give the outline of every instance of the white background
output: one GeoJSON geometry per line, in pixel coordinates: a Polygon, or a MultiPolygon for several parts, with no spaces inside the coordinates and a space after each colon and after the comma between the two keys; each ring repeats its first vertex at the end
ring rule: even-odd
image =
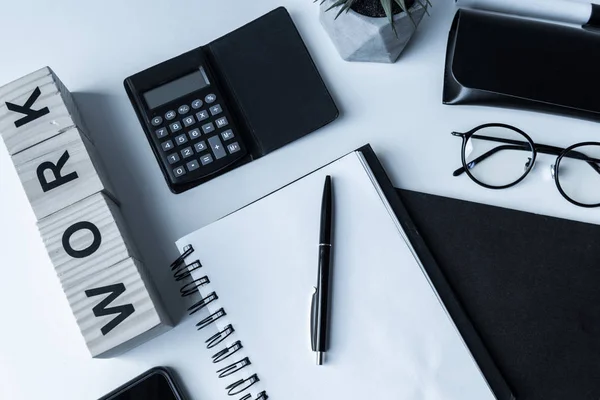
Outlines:
{"type": "MultiPolygon", "coordinates": [[[[581,141],[600,139],[598,124],[575,119],[520,111],[489,108],[442,106],[441,99],[447,33],[455,10],[453,1],[435,1],[431,17],[425,19],[403,57],[394,65],[347,63],[341,60],[318,20],[318,6],[310,0],[114,0],[94,1],[68,0],[25,0],[5,2],[0,9],[0,84],[7,83],[49,64],[74,94],[104,160],[137,243],[173,314],[182,308],[176,300],[178,288],[167,271],[169,261],[177,255],[173,241],[321,165],[364,144],[371,142],[396,186],[600,224],[600,212],[573,206],[561,197],[549,177],[549,165],[555,160],[542,154],[528,179],[515,188],[496,192],[483,189],[464,176],[454,179],[450,173],[460,165],[460,140],[450,135],[452,130],[465,131],[484,122],[505,122],[527,131],[536,142],[564,146],[581,141]],[[124,77],[218,38],[280,5],[287,6],[340,109],[340,118],[329,126],[244,167],[178,196],[170,193],[122,87],[124,77]]],[[[0,399],[95,399],[152,366],[163,365],[175,367],[192,399],[214,399],[224,388],[214,377],[215,369],[202,345],[207,332],[197,333],[188,319],[172,331],[114,360],[91,360],[38,234],[34,217],[4,145],[0,144],[0,315],[0,399]]]]}

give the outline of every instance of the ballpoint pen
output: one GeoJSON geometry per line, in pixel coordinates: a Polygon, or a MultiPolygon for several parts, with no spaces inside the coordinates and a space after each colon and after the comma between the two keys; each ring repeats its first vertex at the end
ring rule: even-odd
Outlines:
{"type": "Polygon", "coordinates": [[[547,20],[575,24],[585,27],[598,29],[600,26],[600,5],[589,2],[583,2],[563,0],[456,0],[457,5],[460,7],[490,11],[513,15],[547,20]]]}
{"type": "Polygon", "coordinates": [[[331,284],[330,280],[331,270],[332,231],[333,217],[332,179],[327,175],[324,186],[321,213],[320,237],[319,246],[319,260],[317,284],[312,300],[311,325],[311,339],[312,349],[317,355],[317,365],[322,365],[324,362],[324,353],[329,350],[328,335],[330,316],[330,294],[331,284]]]}

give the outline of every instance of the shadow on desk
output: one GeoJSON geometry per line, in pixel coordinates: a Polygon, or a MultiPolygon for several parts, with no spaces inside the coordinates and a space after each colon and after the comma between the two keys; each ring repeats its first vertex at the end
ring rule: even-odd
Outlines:
{"type": "MultiPolygon", "coordinates": [[[[133,125],[120,124],[114,119],[123,114],[123,107],[131,108],[126,96],[118,96],[95,93],[80,93],[73,95],[104,165],[115,191],[128,227],[142,258],[147,271],[160,294],[164,304],[175,325],[181,320],[185,311],[185,305],[179,294],[179,282],[175,282],[169,267],[171,261],[177,257],[174,241],[165,230],[152,198],[148,179],[143,177],[149,173],[155,173],[163,182],[158,167],[150,151],[143,132],[131,110],[133,125]],[[148,164],[146,154],[139,149],[147,150],[150,155],[152,164],[148,164]]],[[[165,184],[163,189],[168,190],[165,184]]]]}

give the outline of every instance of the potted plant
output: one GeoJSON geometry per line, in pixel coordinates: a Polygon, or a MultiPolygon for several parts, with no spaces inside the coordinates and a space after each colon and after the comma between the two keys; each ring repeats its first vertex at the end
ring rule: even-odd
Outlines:
{"type": "Polygon", "coordinates": [[[361,61],[391,63],[396,61],[404,49],[431,5],[430,0],[322,0],[320,7],[320,19],[323,26],[331,38],[341,57],[348,61],[361,61]]]}

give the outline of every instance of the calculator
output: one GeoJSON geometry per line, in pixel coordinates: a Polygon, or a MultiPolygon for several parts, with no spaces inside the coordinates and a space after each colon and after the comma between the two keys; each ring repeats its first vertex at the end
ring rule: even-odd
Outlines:
{"type": "Polygon", "coordinates": [[[237,125],[235,116],[208,63],[201,51],[195,51],[190,61],[189,54],[161,65],[139,74],[126,80],[126,86],[154,153],[170,188],[175,193],[179,193],[192,186],[205,182],[218,174],[247,161],[249,154],[237,125]],[[164,72],[168,64],[172,64],[168,74],[164,72]]]}
{"type": "Polygon", "coordinates": [[[268,154],[328,124],[337,118],[338,110],[287,10],[280,7],[263,16],[209,43],[148,68],[125,79],[125,89],[163,174],[172,192],[180,193],[224,174],[234,169],[268,154]]]}

